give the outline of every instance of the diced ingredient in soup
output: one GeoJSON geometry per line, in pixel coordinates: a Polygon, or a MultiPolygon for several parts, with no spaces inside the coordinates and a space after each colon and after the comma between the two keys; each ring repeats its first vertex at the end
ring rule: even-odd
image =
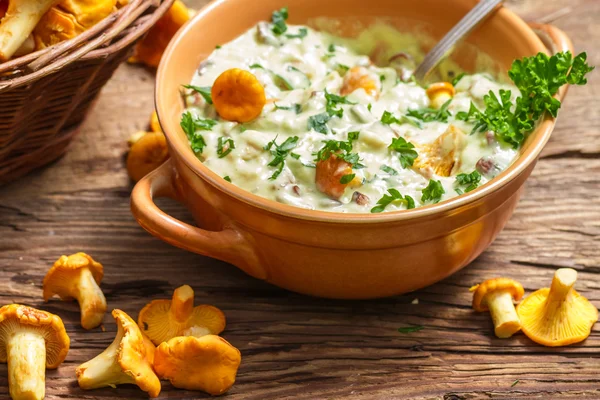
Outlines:
{"type": "Polygon", "coordinates": [[[515,62],[509,74],[514,84],[486,73],[453,74],[452,82],[441,80],[426,87],[419,86],[411,77],[418,58],[416,42],[394,48],[366,34],[354,39],[337,37],[308,27],[287,24],[288,12],[285,8],[274,12],[270,22],[261,22],[231,42],[220,46],[202,63],[192,81],[181,89],[187,105],[181,124],[197,157],[209,168],[230,182],[254,194],[286,204],[309,209],[353,213],[373,213],[403,210],[436,203],[476,189],[495,177],[515,160],[522,142],[546,109],[554,116],[560,102],[552,97],[564,83],[584,84],[588,67],[583,53],[573,58],[570,53],[561,53],[550,58],[542,54],[515,62]]]}

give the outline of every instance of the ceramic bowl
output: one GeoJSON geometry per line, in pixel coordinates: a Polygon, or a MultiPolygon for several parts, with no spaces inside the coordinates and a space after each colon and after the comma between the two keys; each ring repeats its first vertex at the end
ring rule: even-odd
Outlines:
{"type": "MultiPolygon", "coordinates": [[[[266,0],[251,2],[244,0],[223,0],[212,3],[198,13],[175,37],[164,55],[157,74],[156,105],[160,121],[168,141],[171,159],[138,182],[132,194],[132,211],[141,226],[160,239],[179,247],[231,263],[254,277],[295,292],[330,298],[357,299],[391,296],[415,290],[445,278],[467,265],[489,246],[513,213],[523,187],[553,129],[554,119],[546,118],[524,144],[519,159],[498,177],[472,192],[440,203],[411,210],[376,214],[346,214],[302,209],[258,197],[227,182],[207,168],[195,157],[179,124],[184,105],[179,93],[180,85],[189,82],[200,62],[211,53],[216,45],[230,41],[258,22],[269,18],[272,11],[287,5],[289,9],[289,24],[306,23],[316,17],[369,21],[380,16],[403,19],[405,28],[412,23],[425,27],[432,38],[441,38],[476,2],[467,0],[423,0],[418,2],[407,0],[266,0]],[[198,228],[184,223],[162,212],[152,200],[162,196],[171,197],[184,203],[194,215],[198,228]]],[[[545,52],[569,50],[572,46],[564,33],[549,25],[528,25],[508,9],[499,8],[488,20],[471,34],[467,41],[489,55],[506,71],[514,59],[545,52]]],[[[472,68],[472,57],[464,57],[464,68],[472,68]]]]}

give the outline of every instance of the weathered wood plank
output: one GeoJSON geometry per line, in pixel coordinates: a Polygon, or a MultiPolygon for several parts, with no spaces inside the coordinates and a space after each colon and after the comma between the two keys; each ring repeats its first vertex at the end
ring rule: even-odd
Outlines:
{"type": "MultiPolygon", "coordinates": [[[[143,393],[133,387],[83,392],[73,379],[76,366],[101,352],[113,339],[116,327],[107,315],[104,328],[85,332],[79,325],[78,305],[53,300],[44,305],[41,298],[41,282],[47,269],[59,255],[85,250],[104,263],[106,274],[102,286],[111,308],[120,308],[134,316],[151,299],[169,297],[175,287],[186,282],[196,288],[196,302],[214,304],[224,311],[229,321],[224,336],[242,351],[243,359],[237,382],[226,399],[309,399],[357,397],[375,399],[568,398],[600,398],[600,331],[597,327],[585,343],[561,349],[544,348],[519,335],[507,341],[494,338],[489,315],[472,313],[468,286],[493,276],[506,275],[519,279],[529,292],[549,284],[554,268],[566,265],[580,270],[579,291],[600,307],[600,135],[600,119],[595,102],[600,86],[600,78],[594,73],[588,86],[571,89],[552,138],[534,172],[513,218],[492,246],[469,267],[445,281],[409,295],[373,301],[335,301],[309,298],[280,290],[249,277],[227,264],[176,249],[150,236],[135,223],[129,211],[130,184],[124,169],[125,140],[132,131],[145,128],[152,105],[153,72],[124,65],[106,88],[69,153],[53,165],[0,190],[0,304],[19,302],[41,307],[62,316],[73,341],[67,361],[56,371],[48,371],[46,399],[144,399],[143,393]],[[397,328],[409,325],[424,325],[424,330],[408,334],[397,333],[397,328]]],[[[578,49],[587,49],[594,63],[600,63],[598,48],[600,3],[578,0],[566,6],[559,0],[510,1],[508,5],[532,20],[555,15],[557,25],[569,33],[578,49]]],[[[161,398],[178,399],[207,398],[201,394],[177,390],[165,383],[161,398]]],[[[189,221],[188,213],[176,203],[165,201],[160,205],[173,216],[189,221]]],[[[8,398],[6,365],[0,364],[0,399],[8,398]]]]}

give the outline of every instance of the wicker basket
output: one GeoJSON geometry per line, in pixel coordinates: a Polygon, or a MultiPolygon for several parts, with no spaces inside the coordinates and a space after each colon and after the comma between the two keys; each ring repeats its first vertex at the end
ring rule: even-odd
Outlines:
{"type": "Polygon", "coordinates": [[[128,58],[135,44],[170,7],[174,0],[131,0],[129,4],[109,16],[89,30],[73,39],[19,58],[0,64],[0,186],[56,159],[65,153],[70,142],[101,88],[110,78],[117,67],[128,58]]]}

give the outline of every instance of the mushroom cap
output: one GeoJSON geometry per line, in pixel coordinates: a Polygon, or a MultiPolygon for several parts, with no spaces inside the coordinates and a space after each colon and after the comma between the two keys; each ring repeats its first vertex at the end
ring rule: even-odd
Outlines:
{"type": "Polygon", "coordinates": [[[117,0],[61,0],[58,7],[60,7],[75,17],[79,23],[86,28],[89,28],[96,24],[109,15],[114,11],[117,4],[117,0]]]}
{"type": "Polygon", "coordinates": [[[519,301],[524,295],[524,287],[518,282],[509,278],[496,278],[487,280],[470,289],[475,292],[473,298],[472,307],[479,312],[488,311],[487,301],[486,299],[487,295],[493,292],[504,291],[510,293],[515,301],[519,301]]]}
{"type": "Polygon", "coordinates": [[[22,305],[13,304],[0,307],[0,362],[7,362],[6,341],[13,333],[25,330],[36,332],[43,336],[45,340],[46,350],[46,367],[50,369],[56,368],[63,362],[67,355],[70,345],[70,341],[61,318],[51,313],[22,305]]]}
{"type": "Polygon", "coordinates": [[[157,397],[160,392],[161,388],[160,382],[153,370],[152,366],[147,357],[147,347],[143,335],[134,320],[129,317],[126,313],[118,309],[114,309],[112,314],[116,322],[123,330],[123,334],[121,339],[117,356],[117,362],[123,371],[134,379],[138,387],[146,392],[152,397],[157,397]]]}
{"type": "Polygon", "coordinates": [[[95,261],[87,254],[80,252],[69,256],[61,256],[54,264],[45,276],[43,283],[43,295],[45,302],[55,294],[57,294],[63,299],[70,299],[70,288],[73,277],[77,275],[79,270],[83,268],[89,269],[97,284],[100,284],[103,277],[103,265],[95,261]]]}
{"type": "Polygon", "coordinates": [[[64,11],[57,7],[53,7],[44,15],[36,26],[33,32],[36,46],[38,50],[58,43],[73,38],[83,32],[85,28],[77,22],[75,16],[64,11]]]}
{"type": "MultiPolygon", "coordinates": [[[[226,323],[225,316],[222,311],[215,307],[210,305],[200,305],[193,307],[188,317],[184,321],[177,320],[172,309],[173,300],[159,299],[161,300],[154,300],[146,305],[140,312],[138,318],[138,324],[143,333],[149,337],[153,343],[157,345],[178,336],[190,335],[199,336],[203,334],[212,334],[217,335],[222,332],[225,328],[226,323]]],[[[175,290],[174,298],[180,293],[182,293],[182,299],[186,299],[190,302],[189,306],[193,305],[193,291],[189,286],[185,285],[175,290]]]]}
{"type": "Polygon", "coordinates": [[[236,373],[241,361],[241,352],[221,337],[214,335],[208,335],[200,337],[177,337],[163,343],[156,349],[154,367],[158,375],[162,378],[169,380],[174,387],[190,390],[201,390],[213,395],[220,395],[229,389],[235,381],[236,373]]]}
{"type": "MultiPolygon", "coordinates": [[[[564,346],[585,340],[589,335],[594,324],[598,319],[598,309],[571,287],[565,297],[556,296],[554,299],[551,294],[551,288],[542,288],[528,296],[517,306],[517,311],[521,324],[522,331],[534,342],[551,347],[564,346]]],[[[563,268],[556,271],[555,277],[573,285],[576,279],[576,271],[568,268],[563,268]]]]}

